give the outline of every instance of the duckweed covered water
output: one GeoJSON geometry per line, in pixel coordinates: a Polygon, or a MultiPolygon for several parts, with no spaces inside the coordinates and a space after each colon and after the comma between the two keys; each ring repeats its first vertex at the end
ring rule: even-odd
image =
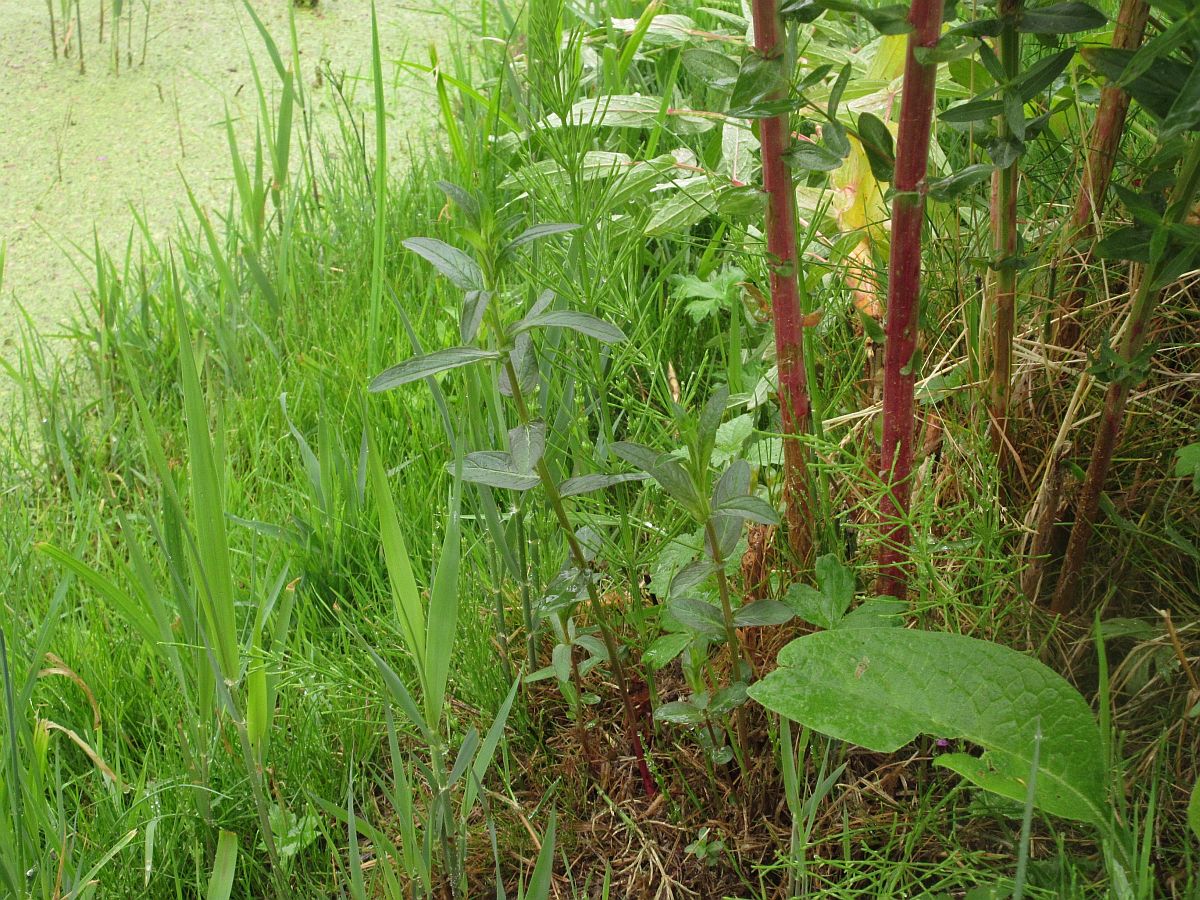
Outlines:
{"type": "MultiPolygon", "coordinates": [[[[33,0],[0,0],[0,242],[7,243],[7,264],[0,296],[0,354],[11,358],[16,345],[21,307],[39,333],[50,334],[77,309],[76,298],[85,290],[94,230],[104,248],[121,253],[136,227],[135,208],[157,237],[164,234],[188,205],[184,178],[201,203],[223,211],[233,184],[224,124],[226,104],[244,142],[253,137],[259,108],[249,59],[253,55],[265,84],[276,86],[276,77],[258,34],[240,0],[152,0],[146,61],[140,65],[144,6],[135,3],[132,68],[122,54],[120,74],[113,73],[110,14],[103,45],[97,43],[99,0],[84,0],[82,11],[86,73],[79,75],[77,58],[53,60],[46,6],[33,0]]],[[[370,127],[370,3],[366,0],[322,0],[317,11],[296,10],[301,67],[318,127],[331,127],[336,98],[329,84],[316,86],[326,61],[358,101],[364,122],[370,127]]],[[[397,60],[427,61],[430,42],[444,45],[452,19],[433,8],[421,12],[393,0],[377,0],[389,109],[405,111],[405,118],[391,121],[388,139],[402,158],[404,146],[436,138],[436,104],[429,78],[400,70],[397,60]]],[[[254,0],[254,7],[282,48],[287,48],[290,0],[254,0]]]]}

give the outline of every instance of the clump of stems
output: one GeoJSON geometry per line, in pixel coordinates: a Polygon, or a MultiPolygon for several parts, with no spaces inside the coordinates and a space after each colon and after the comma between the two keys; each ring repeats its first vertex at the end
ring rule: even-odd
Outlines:
{"type": "MultiPolygon", "coordinates": [[[[1136,384],[1137,361],[1143,350],[1149,326],[1161,292],[1161,275],[1172,260],[1169,254],[1160,251],[1141,271],[1117,356],[1123,371],[1109,385],[1094,442],[1092,455],[1079,498],[1076,515],[1050,610],[1057,614],[1068,614],[1076,604],[1081,573],[1099,508],[1101,495],[1123,423],[1129,393],[1136,384]]],[[[1182,166],[1176,186],[1162,220],[1164,228],[1170,228],[1185,221],[1200,190],[1200,139],[1193,139],[1182,166]]]]}

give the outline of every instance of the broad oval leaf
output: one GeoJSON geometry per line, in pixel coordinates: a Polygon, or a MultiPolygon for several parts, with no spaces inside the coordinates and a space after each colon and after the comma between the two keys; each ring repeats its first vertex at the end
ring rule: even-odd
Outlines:
{"type": "Polygon", "coordinates": [[[430,262],[436,269],[458,287],[465,290],[482,290],[482,273],[477,263],[465,252],[438,239],[424,237],[408,238],[402,242],[403,246],[430,262]]]}
{"type": "Polygon", "coordinates": [[[387,369],[372,380],[369,386],[369,391],[377,393],[395,388],[399,386],[453,369],[465,366],[481,360],[500,358],[498,353],[470,347],[453,347],[409,359],[387,369]]]}
{"type": "Polygon", "coordinates": [[[688,701],[673,701],[657,707],[653,715],[655,721],[681,725],[696,726],[702,724],[704,720],[704,712],[694,704],[688,701]]]}
{"type": "Polygon", "coordinates": [[[671,601],[669,608],[670,615],[683,626],[698,633],[716,637],[724,636],[724,623],[721,611],[714,605],[698,598],[684,597],[671,601]]]}
{"type": "Polygon", "coordinates": [[[651,671],[656,671],[662,668],[679,656],[692,640],[692,635],[678,632],[663,635],[653,641],[642,655],[642,663],[651,671]]]}
{"type": "Polygon", "coordinates": [[[959,635],[892,628],[861,628],[820,632],[799,638],[780,651],[778,668],[749,689],[752,697],[762,705],[822,733],[879,752],[893,752],[922,734],[965,739],[985,749],[978,772],[955,770],[978,785],[1023,803],[1027,780],[1035,762],[1035,730],[1040,727],[1043,737],[1037,757],[1035,805],[1052,814],[1101,826],[1107,820],[1100,732],[1087,702],[1070,684],[1039,661],[1001,645],[959,635]]]}

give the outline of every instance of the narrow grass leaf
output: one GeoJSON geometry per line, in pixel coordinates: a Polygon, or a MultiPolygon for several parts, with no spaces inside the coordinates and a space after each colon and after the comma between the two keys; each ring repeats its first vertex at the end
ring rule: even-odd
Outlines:
{"type": "Polygon", "coordinates": [[[212,872],[210,878],[206,895],[207,900],[230,900],[235,874],[238,850],[237,836],[232,832],[223,829],[220,833],[212,872]]]}

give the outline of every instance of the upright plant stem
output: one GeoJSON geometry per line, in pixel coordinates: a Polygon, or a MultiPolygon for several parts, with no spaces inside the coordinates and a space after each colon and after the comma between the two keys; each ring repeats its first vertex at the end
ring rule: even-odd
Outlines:
{"type": "Polygon", "coordinates": [[[942,0],[913,0],[908,18],[913,28],[908,37],[899,125],[892,214],[892,246],[889,265],[884,363],[883,424],[881,455],[881,478],[887,487],[881,506],[881,524],[884,538],[878,554],[879,574],[878,593],[903,599],[907,596],[908,562],[911,536],[908,520],[915,433],[914,387],[916,375],[914,361],[917,348],[921,265],[921,239],[927,189],[926,180],[936,81],[936,64],[920,64],[914,51],[935,46],[939,38],[943,9],[942,0]]]}
{"type": "MultiPolygon", "coordinates": [[[[1117,378],[1108,387],[1089,466],[1081,491],[1074,523],[1051,607],[1053,613],[1062,615],[1070,612],[1076,603],[1081,571],[1099,507],[1100,498],[1124,419],[1125,408],[1132,385],[1130,378],[1117,378]]],[[[1129,365],[1137,358],[1144,345],[1147,331],[1160,293],[1157,283],[1169,258],[1165,253],[1158,253],[1143,270],[1131,305],[1127,325],[1118,354],[1121,362],[1129,365]]],[[[1184,221],[1200,191],[1200,138],[1194,139],[1183,163],[1176,186],[1160,227],[1169,228],[1184,221]]]]}
{"type": "MultiPolygon", "coordinates": [[[[1067,237],[1069,244],[1079,246],[1062,280],[1067,288],[1057,310],[1054,343],[1060,348],[1073,349],[1078,345],[1081,329],[1079,315],[1086,299],[1086,274],[1090,257],[1090,244],[1095,235],[1095,220],[1103,213],[1106,195],[1123,133],[1130,100],[1125,90],[1111,83],[1102,89],[1099,107],[1089,136],[1087,156],[1080,189],[1073,209],[1067,237]]],[[[1111,45],[1118,49],[1136,49],[1142,42],[1150,12],[1147,0],[1122,0],[1111,45]]]]}
{"type": "MultiPolygon", "coordinates": [[[[722,606],[723,620],[734,672],[733,681],[743,680],[743,668],[749,669],[750,665],[745,657],[734,621],[731,599],[731,594],[725,570],[726,562],[719,548],[718,537],[712,520],[710,517],[705,526],[706,536],[714,565],[719,594],[722,606]]],[[[739,749],[739,763],[744,774],[747,770],[749,755],[748,726],[744,704],[737,707],[735,714],[735,720],[739,749]]]]}
{"type": "MultiPolygon", "coordinates": [[[[1015,325],[1017,234],[1017,199],[1019,183],[1019,156],[1006,167],[994,172],[992,196],[993,263],[996,267],[991,305],[992,323],[992,350],[989,407],[991,429],[995,448],[1000,451],[1005,442],[1011,394],[1012,370],[1012,347],[1015,325]]],[[[1023,0],[1000,0],[997,11],[1002,23],[997,42],[1000,61],[1007,79],[1011,82],[1020,74],[1020,37],[1015,24],[1023,0]]],[[[1001,144],[1015,137],[1007,115],[1001,114],[997,120],[997,133],[1001,144]]]]}
{"type": "MultiPolygon", "coordinates": [[[[790,141],[789,116],[784,114],[760,120],[760,138],[763,173],[763,189],[767,196],[766,233],[778,372],[778,392],[784,436],[785,488],[789,545],[798,562],[807,563],[812,557],[813,503],[805,450],[798,437],[809,430],[811,414],[803,347],[803,318],[798,287],[798,265],[794,185],[784,157],[790,141]]],[[[782,67],[785,48],[776,0],[753,0],[752,10],[756,53],[782,67]]]]}
{"type": "MultiPolygon", "coordinates": [[[[586,584],[591,608],[603,640],[622,701],[625,731],[636,761],[645,793],[649,798],[657,794],[657,789],[647,764],[627,679],[614,634],[607,622],[607,615],[594,580],[589,576],[587,558],[567,515],[557,484],[544,459],[539,459],[535,469],[545,494],[567,543],[572,560],[586,584]]],[[[528,426],[533,420],[520,388],[519,377],[510,357],[506,357],[504,365],[521,424],[528,426]]]]}
{"type": "Polygon", "coordinates": [[[56,61],[58,58],[58,48],[56,22],[53,5],[53,0],[47,0],[47,5],[53,57],[56,61]]]}

